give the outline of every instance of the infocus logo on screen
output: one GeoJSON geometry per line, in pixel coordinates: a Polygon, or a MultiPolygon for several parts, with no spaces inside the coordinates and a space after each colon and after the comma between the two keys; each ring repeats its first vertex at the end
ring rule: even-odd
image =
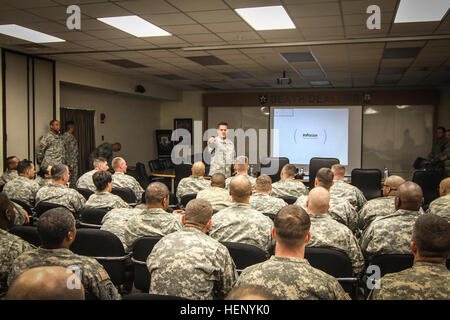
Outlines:
{"type": "Polygon", "coordinates": [[[318,134],[312,133],[303,133],[303,138],[306,139],[316,139],[318,138],[318,134]]]}

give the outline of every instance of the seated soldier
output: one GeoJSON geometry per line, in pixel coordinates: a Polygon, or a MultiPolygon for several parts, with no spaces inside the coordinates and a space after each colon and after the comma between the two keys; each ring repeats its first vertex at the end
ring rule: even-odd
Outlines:
{"type": "Polygon", "coordinates": [[[7,168],[6,170],[0,178],[0,186],[3,186],[8,182],[18,177],[18,173],[17,169],[19,161],[20,161],[18,157],[14,156],[11,156],[6,159],[7,168]]]}
{"type": "Polygon", "coordinates": [[[121,157],[117,157],[112,160],[112,167],[115,172],[112,176],[112,185],[115,189],[116,187],[120,188],[129,189],[133,191],[136,197],[136,201],[139,203],[141,201],[144,190],[139,183],[135,178],[131,176],[126,174],[127,170],[127,164],[125,160],[121,157]]]}
{"type": "Polygon", "coordinates": [[[105,171],[109,169],[108,163],[106,159],[104,158],[96,158],[93,162],[94,169],[83,174],[78,180],[75,187],[79,188],[88,189],[94,192],[96,191],[96,188],[93,182],[93,181],[92,177],[95,172],[100,171],[105,171]]]}
{"type": "Polygon", "coordinates": [[[256,179],[255,190],[256,191],[250,198],[250,207],[262,213],[270,213],[274,214],[278,213],[280,209],[287,205],[287,204],[283,199],[271,196],[269,194],[272,189],[272,181],[269,175],[261,175],[256,179]]]}
{"type": "Polygon", "coordinates": [[[20,161],[18,165],[18,177],[6,183],[3,190],[10,199],[16,199],[22,201],[27,204],[30,208],[34,208],[36,194],[41,187],[36,183],[34,179],[35,175],[35,170],[33,162],[29,160],[25,159],[20,161]]]}
{"type": "Polygon", "coordinates": [[[177,187],[176,196],[179,203],[181,203],[181,199],[184,195],[191,194],[196,194],[200,191],[208,187],[210,183],[204,178],[205,172],[205,166],[203,162],[197,162],[193,164],[191,169],[192,175],[188,177],[181,179],[177,187]]]}
{"type": "Polygon", "coordinates": [[[96,192],[90,196],[84,207],[97,208],[111,208],[109,209],[118,208],[127,208],[130,206],[123,200],[118,196],[111,193],[112,187],[112,176],[110,172],[106,171],[97,171],[93,176],[93,180],[96,187],[96,192]]]}
{"type": "Polygon", "coordinates": [[[310,220],[308,214],[300,207],[293,205],[288,205],[282,209],[275,217],[272,235],[276,241],[275,256],[264,262],[247,267],[239,276],[236,286],[246,284],[262,286],[271,292],[280,299],[285,300],[337,300],[350,299],[336,279],[322,271],[312,267],[304,257],[305,247],[310,239],[311,235],[309,231],[310,225],[310,220]]]}
{"type": "Polygon", "coordinates": [[[36,179],[35,180],[39,185],[41,187],[49,185],[52,183],[51,172],[51,166],[46,166],[48,167],[41,167],[37,173],[36,179]]]}
{"type": "Polygon", "coordinates": [[[422,214],[416,221],[413,228],[411,240],[411,248],[414,255],[414,263],[413,267],[396,273],[387,274],[380,279],[380,288],[374,287],[369,295],[369,299],[378,300],[450,300],[450,272],[446,267],[446,262],[450,248],[450,229],[448,221],[441,217],[433,214],[422,214]]]}
{"type": "Polygon", "coordinates": [[[340,164],[335,164],[330,168],[334,175],[333,181],[334,183],[330,189],[330,193],[332,197],[338,197],[343,198],[349,201],[352,206],[353,206],[358,212],[367,201],[364,195],[361,190],[354,186],[344,181],[345,175],[345,167],[340,164]]]}
{"type": "Polygon", "coordinates": [[[447,221],[450,221],[450,177],[442,180],[440,184],[439,189],[440,197],[432,201],[429,206],[427,213],[430,213],[438,215],[447,219],[447,221]]]}
{"type": "Polygon", "coordinates": [[[69,268],[76,274],[80,274],[80,279],[86,291],[86,293],[101,300],[116,300],[121,299],[120,295],[103,266],[96,260],[90,257],[74,254],[69,248],[75,239],[76,233],[75,220],[72,214],[65,208],[59,207],[47,211],[40,217],[38,226],[37,228],[41,242],[41,246],[36,250],[26,252],[20,255],[12,264],[8,278],[8,284],[9,286],[25,271],[32,268],[44,266],[59,266],[69,268]]]}
{"type": "Polygon", "coordinates": [[[226,247],[206,234],[210,228],[212,223],[211,218],[213,209],[207,201],[202,199],[194,199],[187,204],[185,213],[181,216],[184,227],[180,230],[165,236],[156,244],[146,261],[151,280],[149,293],[155,294],[177,296],[189,299],[201,300],[224,299],[236,281],[237,275],[234,263],[226,247]]]}
{"type": "Polygon", "coordinates": [[[221,173],[214,173],[211,178],[211,183],[210,187],[208,187],[198,192],[196,198],[199,199],[205,199],[210,203],[214,210],[220,210],[230,206],[232,203],[232,199],[228,191],[225,187],[225,176],[221,173]]]}
{"type": "Polygon", "coordinates": [[[248,158],[245,156],[238,156],[235,161],[234,170],[235,171],[235,175],[231,177],[228,177],[225,182],[227,190],[228,188],[229,190],[229,182],[230,184],[232,178],[236,176],[241,175],[245,176],[250,182],[252,186],[252,191],[254,191],[254,187],[256,182],[256,178],[249,175],[248,176],[248,172],[250,168],[248,158]]]}
{"type": "Polygon", "coordinates": [[[229,293],[225,300],[279,300],[279,298],[272,294],[269,290],[262,286],[257,285],[253,285],[243,284],[244,285],[235,286],[229,293]]]}
{"type": "Polygon", "coordinates": [[[272,184],[272,190],[270,195],[276,197],[281,197],[288,196],[297,198],[304,195],[308,195],[308,191],[305,185],[300,181],[294,181],[296,175],[297,169],[293,164],[286,164],[282,169],[280,175],[280,180],[272,184]]]}

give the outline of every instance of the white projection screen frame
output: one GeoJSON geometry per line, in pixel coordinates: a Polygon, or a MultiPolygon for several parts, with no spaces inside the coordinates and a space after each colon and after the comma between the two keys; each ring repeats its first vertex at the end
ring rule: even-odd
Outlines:
{"type": "MultiPolygon", "coordinates": [[[[274,118],[275,112],[281,112],[281,115],[285,115],[291,111],[288,110],[298,110],[304,113],[308,110],[314,111],[311,115],[312,119],[316,116],[326,116],[326,110],[334,111],[341,110],[348,110],[348,139],[347,143],[348,149],[348,163],[339,159],[346,168],[346,175],[350,175],[352,170],[356,168],[361,168],[362,147],[362,129],[363,113],[362,106],[330,106],[318,107],[304,106],[288,107],[278,106],[270,108],[270,155],[275,157],[273,148],[274,146],[274,118]]],[[[321,136],[321,133],[313,132],[315,130],[309,130],[310,132],[302,132],[301,121],[299,127],[296,122],[295,124],[299,130],[289,137],[278,136],[280,140],[287,141],[295,139],[298,144],[299,133],[305,139],[329,139],[330,137],[325,138],[321,136]]],[[[340,125],[346,126],[345,121],[342,121],[342,117],[346,112],[334,112],[333,116],[341,116],[341,122],[334,118],[328,119],[329,123],[335,121],[336,129],[336,134],[343,134],[340,125]]],[[[306,163],[297,163],[291,160],[292,156],[280,154],[277,156],[290,158],[290,162],[300,168],[303,168],[306,173],[309,171],[309,160],[300,161],[306,163]]],[[[309,129],[318,123],[311,124],[307,120],[302,128],[309,129]]],[[[341,146],[336,146],[340,152],[340,147],[346,147],[344,142],[341,146]]],[[[311,158],[315,156],[322,156],[319,154],[315,155],[311,153],[311,158]]],[[[332,156],[330,155],[326,157],[334,157],[339,158],[339,156],[332,156]]]]}

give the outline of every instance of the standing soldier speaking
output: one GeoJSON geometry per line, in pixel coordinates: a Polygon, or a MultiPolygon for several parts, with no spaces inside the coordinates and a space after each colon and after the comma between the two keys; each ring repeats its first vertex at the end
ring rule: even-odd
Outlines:
{"type": "Polygon", "coordinates": [[[65,154],[66,164],[68,165],[71,172],[70,174],[70,178],[69,182],[71,187],[75,187],[76,182],[78,178],[79,171],[78,166],[78,159],[79,153],[78,148],[78,144],[77,140],[73,134],[75,130],[75,125],[73,121],[67,121],[65,125],[66,131],[62,137],[65,143],[65,154]]]}
{"type": "Polygon", "coordinates": [[[40,138],[39,147],[37,157],[37,161],[41,167],[53,166],[59,164],[65,164],[65,148],[63,139],[59,133],[60,129],[60,122],[57,120],[52,120],[50,123],[50,130],[47,134],[40,138]]]}

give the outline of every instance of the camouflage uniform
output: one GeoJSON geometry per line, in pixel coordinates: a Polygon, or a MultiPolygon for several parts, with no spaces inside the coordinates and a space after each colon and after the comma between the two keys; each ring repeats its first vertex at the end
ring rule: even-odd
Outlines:
{"type": "Polygon", "coordinates": [[[442,196],[438,198],[431,202],[427,211],[427,213],[430,213],[435,214],[447,219],[447,221],[450,221],[450,193],[449,193],[444,196],[442,196]]]}
{"type": "Polygon", "coordinates": [[[15,259],[24,252],[35,249],[35,247],[27,242],[23,240],[19,237],[8,232],[0,228],[0,298],[6,293],[8,288],[7,283],[8,274],[12,264],[15,259]]]}
{"type": "Polygon", "coordinates": [[[31,208],[33,208],[35,204],[35,198],[38,191],[40,187],[35,181],[28,178],[24,176],[20,176],[15,179],[9,182],[5,185],[3,190],[10,199],[15,199],[20,200],[24,202],[31,208]]]}
{"type": "Polygon", "coordinates": [[[270,292],[282,300],[340,300],[349,299],[348,296],[335,278],[318,269],[312,267],[306,259],[302,258],[273,256],[268,260],[258,264],[247,267],[239,276],[236,286],[243,284],[259,285],[264,287],[270,292]]]}
{"type": "Polygon", "coordinates": [[[445,265],[426,262],[416,262],[413,267],[396,273],[387,274],[381,278],[381,289],[372,289],[368,299],[375,300],[450,300],[450,272],[445,265]]]}
{"type": "Polygon", "coordinates": [[[214,210],[220,210],[225,208],[231,206],[232,202],[232,199],[229,193],[229,191],[223,188],[217,187],[209,187],[198,192],[196,199],[204,199],[208,201],[211,205],[214,210]]]}
{"type": "Polygon", "coordinates": [[[416,220],[422,213],[419,211],[414,211],[399,209],[393,214],[386,216],[376,218],[363,233],[360,242],[361,249],[366,259],[376,255],[385,254],[411,254],[411,236],[413,227],[416,220]]]}
{"type": "Polygon", "coordinates": [[[41,188],[45,186],[47,186],[51,184],[52,184],[53,180],[50,178],[48,179],[40,177],[42,176],[38,176],[35,178],[35,182],[38,183],[41,188]]]}
{"type": "Polygon", "coordinates": [[[65,143],[65,157],[67,165],[71,166],[70,181],[70,186],[74,186],[78,178],[79,171],[78,168],[78,158],[79,154],[78,149],[78,144],[77,140],[73,134],[67,132],[62,135],[62,137],[65,143]]]}
{"type": "Polygon", "coordinates": [[[65,144],[64,140],[61,135],[49,132],[44,136],[40,138],[37,160],[41,167],[53,166],[59,164],[66,164],[65,153],[65,144]],[[46,142],[46,147],[41,143],[44,141],[46,142]]]}
{"type": "Polygon", "coordinates": [[[272,184],[272,189],[269,195],[276,197],[280,197],[289,196],[298,198],[298,197],[309,194],[305,185],[301,181],[297,181],[293,179],[286,179],[284,180],[280,180],[272,184]]]}
{"type": "Polygon", "coordinates": [[[236,242],[249,244],[258,247],[266,252],[268,256],[273,245],[272,241],[271,230],[273,226],[273,222],[270,218],[251,208],[249,204],[239,203],[233,203],[231,206],[220,211],[212,216],[212,220],[213,224],[209,233],[211,237],[219,241],[236,242]]]}
{"type": "Polygon", "coordinates": [[[220,137],[216,137],[217,143],[215,144],[208,144],[208,151],[211,155],[211,160],[209,174],[211,176],[216,173],[221,173],[225,175],[225,177],[231,177],[231,167],[234,163],[235,158],[235,154],[234,145],[232,141],[228,139],[223,139],[220,137]]]}
{"type": "Polygon", "coordinates": [[[96,191],[96,188],[93,182],[93,175],[99,170],[94,169],[83,174],[78,180],[75,187],[80,188],[88,189],[94,192],[96,191]]]}
{"type": "Polygon", "coordinates": [[[14,202],[13,203],[15,214],[15,218],[14,225],[24,225],[26,220],[26,216],[24,215],[28,214],[22,206],[14,202]]]}
{"type": "Polygon", "coordinates": [[[358,226],[360,230],[365,230],[375,218],[390,215],[396,212],[395,205],[395,196],[388,196],[386,197],[382,197],[373,199],[368,201],[360,210],[358,214],[358,226]]]}
{"type": "Polygon", "coordinates": [[[182,229],[163,237],[155,246],[147,259],[147,265],[151,278],[149,293],[177,296],[195,300],[224,299],[235,283],[237,278],[237,274],[234,263],[227,248],[198,229],[191,227],[183,227],[182,229]]]}
{"type": "Polygon", "coordinates": [[[103,217],[102,221],[102,225],[100,229],[103,230],[108,231],[116,235],[121,241],[124,246],[124,250],[126,248],[125,243],[125,237],[124,235],[125,231],[124,227],[130,219],[136,215],[141,213],[143,209],[129,208],[122,208],[118,209],[114,209],[110,211],[103,217]]]}
{"type": "Polygon", "coordinates": [[[185,195],[192,194],[196,194],[200,191],[206,188],[210,185],[209,181],[200,176],[195,176],[191,175],[191,176],[181,179],[177,187],[176,195],[179,203],[181,202],[181,198],[185,195]]]}
{"type": "Polygon", "coordinates": [[[363,270],[365,261],[360,248],[356,239],[352,233],[347,227],[331,218],[328,214],[309,214],[311,225],[310,229],[311,237],[310,241],[307,243],[307,247],[330,247],[342,251],[350,258],[353,268],[354,274],[358,274],[363,270]]]}
{"type": "Polygon", "coordinates": [[[94,208],[129,208],[129,205],[123,200],[120,197],[109,192],[100,192],[96,191],[94,195],[93,193],[86,202],[84,206],[86,209],[87,207],[94,208]]]}
{"type": "Polygon", "coordinates": [[[81,273],[80,278],[86,293],[90,293],[98,299],[103,300],[119,300],[121,297],[104,268],[99,262],[92,258],[75,254],[67,248],[49,249],[39,248],[36,250],[30,251],[19,256],[13,263],[8,279],[8,286],[25,271],[32,268],[46,266],[78,267],[81,273]]]}
{"type": "Polygon", "coordinates": [[[447,142],[447,143],[444,148],[442,156],[443,155],[447,155],[447,159],[444,162],[445,171],[445,175],[446,177],[450,177],[450,142],[447,142]]]}
{"type": "Polygon", "coordinates": [[[363,193],[356,187],[350,184],[340,180],[334,180],[334,184],[330,187],[330,196],[335,197],[343,198],[349,201],[351,205],[355,207],[358,211],[367,201],[363,193]]]}
{"type": "Polygon", "coordinates": [[[142,198],[142,194],[144,193],[144,190],[139,183],[135,178],[129,175],[127,175],[121,172],[116,172],[112,175],[112,179],[113,187],[116,187],[129,189],[133,191],[136,197],[137,201],[137,203],[140,203],[142,198]]]}
{"type": "Polygon", "coordinates": [[[36,206],[41,202],[46,202],[63,205],[73,213],[78,213],[83,207],[86,201],[85,198],[74,189],[68,188],[67,186],[59,184],[52,184],[42,188],[37,192],[36,197],[36,206]]]}
{"type": "Polygon", "coordinates": [[[166,235],[179,230],[183,227],[180,214],[169,213],[160,208],[146,208],[141,213],[134,216],[129,220],[125,226],[124,236],[127,249],[127,251],[131,251],[134,242],[139,238],[147,236],[160,236],[162,237],[166,235]]]}
{"type": "MultiPolygon", "coordinates": [[[[256,178],[251,176],[247,174],[242,175],[248,178],[247,179],[250,181],[252,188],[252,192],[255,192],[255,188],[254,187],[256,183],[256,178]]],[[[234,177],[240,176],[240,174],[237,174],[237,175],[229,177],[225,180],[226,185],[226,189],[229,189],[229,185],[231,181],[234,177]]]]}
{"type": "MultiPolygon", "coordinates": [[[[358,216],[356,211],[353,207],[347,200],[339,198],[331,197],[330,200],[330,208],[327,213],[335,220],[343,224],[349,228],[354,234],[358,233],[358,225],[357,227],[358,216]]],[[[306,205],[308,198],[307,196],[300,196],[294,204],[301,207],[306,211],[307,210],[306,205]]]]}
{"type": "Polygon", "coordinates": [[[287,206],[287,204],[283,199],[270,196],[270,195],[258,193],[254,193],[250,198],[250,207],[262,213],[270,213],[277,214],[279,210],[285,206],[287,206]]]}
{"type": "Polygon", "coordinates": [[[106,159],[108,163],[108,164],[111,168],[111,163],[113,155],[113,151],[112,144],[107,142],[104,142],[91,152],[89,156],[89,168],[93,170],[93,163],[94,159],[101,157],[106,159]]]}
{"type": "Polygon", "coordinates": [[[2,186],[6,184],[8,182],[18,177],[18,173],[17,170],[6,170],[0,178],[0,186],[2,186]]]}

